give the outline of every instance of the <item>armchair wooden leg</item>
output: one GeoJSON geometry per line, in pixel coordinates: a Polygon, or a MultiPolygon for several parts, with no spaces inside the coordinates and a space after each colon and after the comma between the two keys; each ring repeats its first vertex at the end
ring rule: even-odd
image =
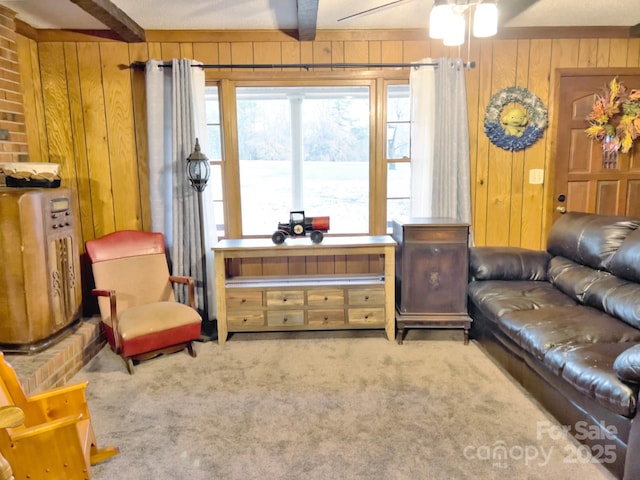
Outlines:
{"type": "Polygon", "coordinates": [[[188,342],[187,345],[187,349],[190,355],[194,358],[198,357],[197,356],[197,353],[193,344],[193,342],[188,342]]]}
{"type": "Polygon", "coordinates": [[[92,445],[90,455],[90,461],[91,465],[95,465],[104,461],[118,454],[119,450],[117,447],[111,446],[104,447],[99,449],[94,445],[92,445]]]}
{"type": "Polygon", "coordinates": [[[130,357],[123,357],[125,361],[129,375],[133,375],[134,371],[133,359],[130,357]]]}

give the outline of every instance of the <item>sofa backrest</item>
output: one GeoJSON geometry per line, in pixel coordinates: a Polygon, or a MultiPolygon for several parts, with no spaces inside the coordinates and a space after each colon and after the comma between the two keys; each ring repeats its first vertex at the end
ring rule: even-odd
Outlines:
{"type": "Polygon", "coordinates": [[[608,270],[609,262],[628,236],[640,227],[640,220],[635,220],[627,217],[599,215],[575,212],[569,212],[559,218],[552,227],[549,234],[547,244],[547,251],[553,256],[562,256],[583,265],[600,270],[608,270]]]}
{"type": "Polygon", "coordinates": [[[638,301],[640,295],[640,221],[626,217],[597,215],[584,213],[566,213],[553,226],[548,237],[547,250],[552,257],[549,263],[547,275],[549,281],[566,294],[579,302],[599,309],[622,320],[640,330],[640,307],[638,301]]]}

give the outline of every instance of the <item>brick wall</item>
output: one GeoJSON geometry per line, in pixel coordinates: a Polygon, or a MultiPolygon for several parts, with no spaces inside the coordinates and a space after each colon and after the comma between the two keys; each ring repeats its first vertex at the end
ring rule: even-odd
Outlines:
{"type": "Polygon", "coordinates": [[[0,163],[24,161],[28,161],[28,153],[23,103],[22,86],[19,72],[16,39],[15,12],[5,7],[0,5],[0,163]]]}

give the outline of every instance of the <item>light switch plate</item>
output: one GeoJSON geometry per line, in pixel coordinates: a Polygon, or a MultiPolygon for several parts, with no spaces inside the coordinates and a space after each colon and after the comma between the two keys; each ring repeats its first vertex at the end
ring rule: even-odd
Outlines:
{"type": "Polygon", "coordinates": [[[529,172],[529,183],[535,185],[540,185],[544,183],[544,170],[542,169],[531,169],[529,172]]]}

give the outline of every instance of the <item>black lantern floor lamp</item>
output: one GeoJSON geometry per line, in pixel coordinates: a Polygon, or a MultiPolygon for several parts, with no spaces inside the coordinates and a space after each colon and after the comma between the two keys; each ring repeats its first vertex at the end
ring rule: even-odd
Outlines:
{"type": "Polygon", "coordinates": [[[209,158],[201,151],[197,137],[194,150],[187,159],[186,173],[191,185],[198,195],[198,215],[199,221],[202,273],[203,299],[203,335],[201,335],[201,340],[209,340],[211,333],[208,327],[210,321],[208,305],[207,272],[205,244],[204,218],[202,194],[206,187],[210,174],[209,158]]]}

